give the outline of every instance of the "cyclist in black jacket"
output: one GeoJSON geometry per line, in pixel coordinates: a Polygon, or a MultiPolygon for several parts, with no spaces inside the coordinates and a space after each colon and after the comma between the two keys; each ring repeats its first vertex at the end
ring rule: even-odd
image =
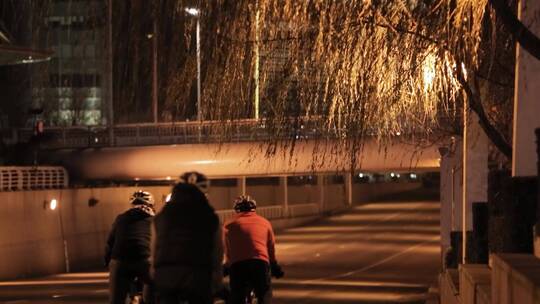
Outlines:
{"type": "Polygon", "coordinates": [[[150,262],[151,248],[151,231],[152,219],[155,214],[153,197],[149,192],[141,191],[136,192],[131,196],[130,201],[132,208],[125,212],[117,216],[107,241],[105,256],[105,263],[109,268],[110,274],[109,278],[110,298],[110,304],[124,304],[126,297],[135,278],[145,284],[145,291],[144,302],[150,304],[152,295],[149,289],[152,283],[150,272],[151,266],[150,262]]]}

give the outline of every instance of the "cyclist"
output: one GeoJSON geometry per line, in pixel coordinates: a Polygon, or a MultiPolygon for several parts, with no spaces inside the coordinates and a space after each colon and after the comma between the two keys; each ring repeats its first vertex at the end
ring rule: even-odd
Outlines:
{"type": "Polygon", "coordinates": [[[233,219],[224,226],[225,268],[230,275],[231,303],[235,304],[240,303],[244,304],[252,289],[253,289],[259,303],[271,303],[272,293],[270,275],[281,278],[284,274],[276,260],[274,244],[275,240],[273,230],[270,222],[261,216],[256,214],[256,202],[248,196],[240,196],[235,201],[234,209],[238,213],[233,219]]]}
{"type": "Polygon", "coordinates": [[[178,303],[205,304],[213,303],[212,295],[217,289],[215,282],[218,275],[222,281],[221,267],[223,252],[221,241],[219,219],[208,201],[204,192],[208,187],[208,180],[204,175],[197,172],[189,172],[182,175],[179,181],[173,188],[170,200],[156,217],[155,221],[156,237],[154,256],[155,280],[157,297],[160,304],[178,303]]]}
{"type": "Polygon", "coordinates": [[[117,216],[110,233],[107,241],[105,255],[105,263],[109,268],[110,276],[109,274],[110,304],[124,304],[127,296],[135,279],[145,284],[144,303],[150,303],[152,295],[150,291],[152,282],[150,273],[151,235],[151,231],[152,219],[155,214],[153,196],[148,192],[140,190],[133,193],[129,200],[132,207],[127,211],[117,216]]]}

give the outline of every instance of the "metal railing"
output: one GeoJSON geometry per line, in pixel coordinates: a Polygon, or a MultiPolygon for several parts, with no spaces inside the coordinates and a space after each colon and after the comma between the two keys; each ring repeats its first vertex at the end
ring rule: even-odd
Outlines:
{"type": "MultiPolygon", "coordinates": [[[[118,124],[110,129],[106,126],[95,126],[45,127],[44,133],[37,137],[33,128],[26,128],[15,130],[8,129],[0,130],[3,140],[10,143],[27,142],[39,138],[40,147],[48,149],[71,148],[82,148],[124,146],[134,146],[180,144],[257,141],[273,139],[341,138],[348,133],[344,126],[329,125],[328,119],[322,116],[312,116],[310,117],[284,118],[280,120],[256,119],[189,121],[154,123],[118,124]]],[[[411,134],[418,132],[422,133],[426,130],[418,130],[416,125],[404,126],[404,133],[411,134]]],[[[373,136],[377,134],[376,130],[369,128],[362,133],[366,136],[373,136]]],[[[444,125],[451,122],[447,119],[441,119],[438,123],[444,125]]]]}
{"type": "MultiPolygon", "coordinates": [[[[257,213],[265,218],[269,220],[280,219],[287,217],[298,217],[315,215],[319,214],[319,208],[318,204],[300,204],[298,205],[292,205],[288,207],[289,214],[286,215],[282,206],[277,206],[261,207],[257,208],[257,213]]],[[[224,223],[232,219],[236,213],[234,210],[220,210],[216,212],[219,217],[221,222],[224,223]]]]}
{"type": "MultiPolygon", "coordinates": [[[[334,126],[328,125],[328,120],[323,117],[317,116],[286,119],[282,121],[268,121],[264,119],[246,119],[222,121],[194,121],[159,123],[119,124],[114,126],[111,130],[104,126],[46,127],[43,134],[36,138],[35,129],[27,128],[15,130],[0,130],[5,141],[10,143],[27,142],[39,137],[40,147],[49,149],[68,148],[85,148],[98,147],[182,144],[228,142],[263,141],[270,139],[282,139],[341,138],[347,131],[334,126]]],[[[368,137],[376,134],[375,130],[371,129],[364,132],[368,137]]],[[[406,133],[417,133],[416,127],[408,127],[406,133]]]]}
{"type": "Polygon", "coordinates": [[[309,204],[305,204],[289,205],[288,210],[290,218],[291,217],[296,217],[314,215],[319,213],[320,211],[319,205],[315,203],[311,203],[309,204]]]}
{"type": "Polygon", "coordinates": [[[284,216],[283,207],[281,206],[272,206],[268,207],[263,207],[257,210],[258,214],[259,214],[269,220],[283,218],[284,216]]]}
{"type": "MultiPolygon", "coordinates": [[[[148,123],[115,125],[112,131],[103,126],[75,127],[47,127],[39,137],[40,147],[53,149],[60,148],[81,148],[119,146],[134,146],[176,144],[210,143],[219,142],[240,142],[265,140],[271,137],[276,138],[276,134],[283,138],[313,138],[331,134],[337,130],[326,129],[321,127],[321,118],[312,118],[303,120],[299,120],[294,123],[281,125],[267,125],[265,120],[250,119],[230,121],[177,122],[165,123],[148,123]]],[[[11,141],[27,142],[36,137],[33,129],[28,128],[16,130],[15,138],[11,141]]]]}
{"type": "Polygon", "coordinates": [[[66,170],[62,167],[38,166],[40,167],[0,167],[0,191],[15,191],[26,190],[45,189],[64,188],[68,186],[68,175],[66,170]]]}
{"type": "Polygon", "coordinates": [[[216,212],[219,218],[221,223],[225,223],[233,218],[236,213],[234,210],[218,210],[216,212]]]}

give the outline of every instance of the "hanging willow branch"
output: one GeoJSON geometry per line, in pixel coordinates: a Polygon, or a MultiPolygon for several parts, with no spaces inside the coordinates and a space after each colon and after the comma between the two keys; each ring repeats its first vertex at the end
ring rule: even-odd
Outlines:
{"type": "MultiPolygon", "coordinates": [[[[255,86],[255,70],[259,73],[260,106],[265,128],[274,134],[275,141],[289,136],[293,141],[302,133],[300,119],[320,119],[321,138],[335,138],[343,140],[338,149],[356,150],[367,137],[376,137],[382,144],[397,134],[414,133],[417,139],[438,132],[442,121],[450,124],[461,120],[462,86],[454,74],[455,67],[463,65],[470,71],[478,70],[484,56],[479,50],[487,1],[461,0],[418,1],[348,1],[338,2],[319,0],[307,1],[262,0],[256,1],[222,1],[205,4],[201,9],[205,40],[203,98],[209,118],[217,120],[254,118],[255,86]],[[256,61],[256,47],[261,59],[256,61]]],[[[185,87],[169,87],[169,91],[187,91],[185,87]]],[[[193,27],[186,27],[186,33],[193,32],[193,27]]]]}

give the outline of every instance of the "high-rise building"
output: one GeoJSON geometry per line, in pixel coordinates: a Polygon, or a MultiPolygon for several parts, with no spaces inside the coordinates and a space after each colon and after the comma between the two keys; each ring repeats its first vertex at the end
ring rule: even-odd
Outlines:
{"type": "Polygon", "coordinates": [[[33,66],[32,83],[32,102],[34,107],[42,107],[44,111],[44,117],[48,125],[99,125],[105,122],[105,114],[106,105],[104,92],[106,67],[106,2],[99,0],[55,0],[50,2],[48,13],[44,17],[41,28],[33,28],[33,33],[45,46],[54,50],[54,54],[49,63],[33,66]]]}

